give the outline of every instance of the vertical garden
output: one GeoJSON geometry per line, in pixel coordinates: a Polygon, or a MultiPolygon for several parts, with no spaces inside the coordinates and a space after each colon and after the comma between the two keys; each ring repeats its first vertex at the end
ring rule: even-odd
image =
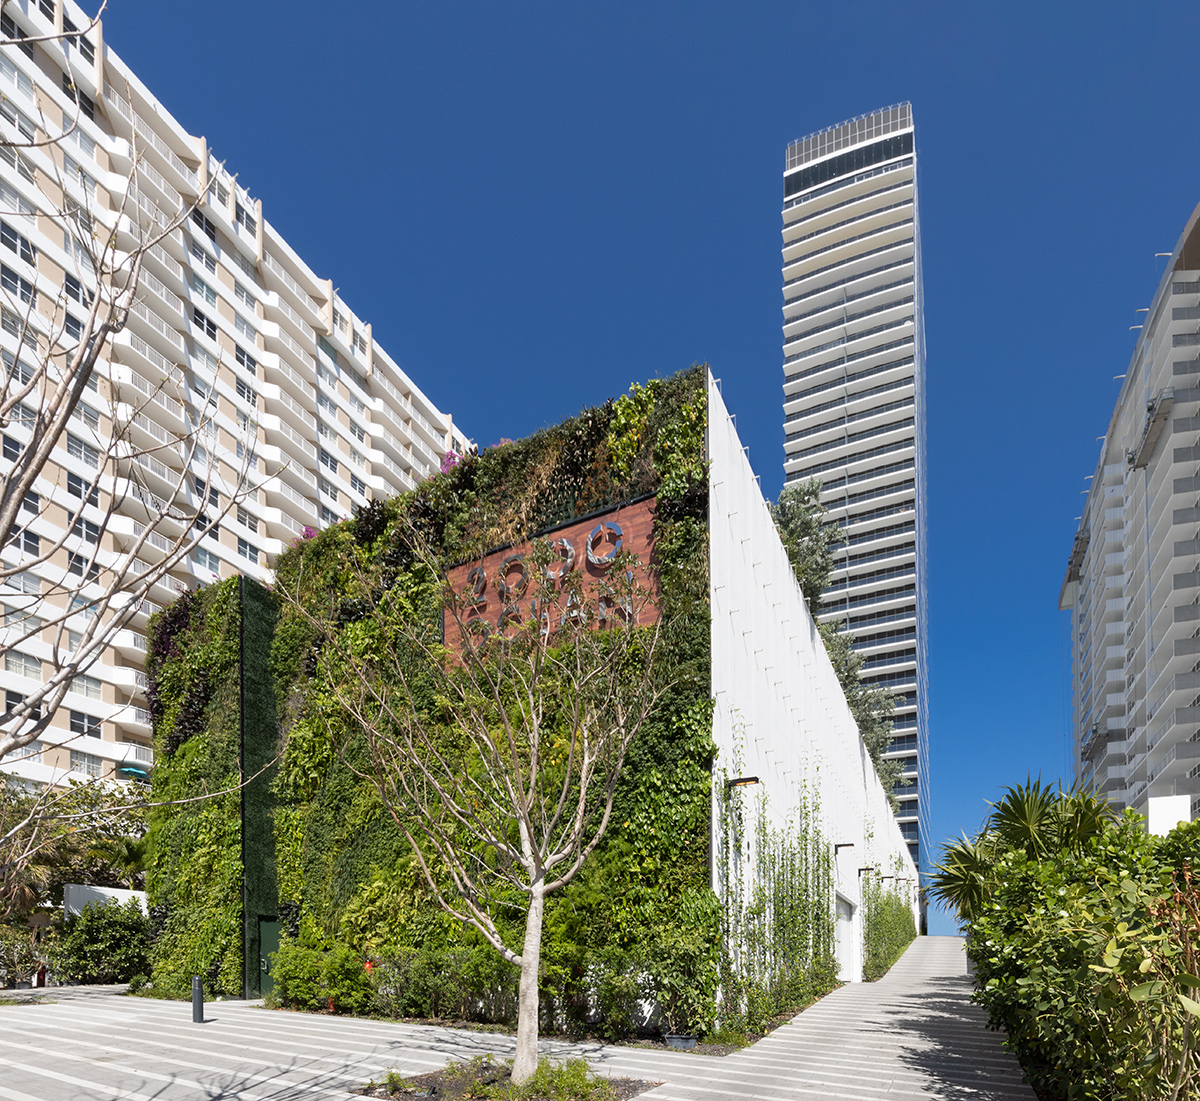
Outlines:
{"type": "MultiPolygon", "coordinates": [[[[213,989],[233,991],[258,962],[247,915],[277,919],[284,936],[273,967],[280,1000],[305,1007],[429,1017],[512,1020],[518,972],[477,932],[440,909],[404,835],[420,826],[385,806],[368,775],[372,764],[363,730],[344,708],[334,678],[340,654],[383,614],[425,614],[438,594],[413,551],[414,531],[446,571],[491,554],[646,501],[653,519],[648,561],[656,579],[659,657],[669,674],[662,694],[627,752],[606,834],[572,882],[547,897],[540,972],[542,1028],[618,1037],[645,1027],[645,1004],[657,1002],[670,1029],[700,1033],[713,1027],[718,1005],[745,1007],[747,996],[729,956],[728,917],[710,886],[712,780],[705,367],[647,385],[524,440],[504,443],[473,456],[449,456],[443,472],[397,500],[370,503],[351,519],[297,542],[277,559],[275,593],[256,590],[254,637],[268,639],[254,706],[269,715],[271,754],[249,761],[241,712],[251,700],[239,651],[250,627],[248,586],[228,582],[184,599],[154,621],[151,660],[156,746],[155,795],[175,799],[205,794],[207,799],[163,811],[152,829],[150,893],[156,905],[155,985],[174,991],[185,974],[204,974],[213,989]],[[250,776],[270,797],[261,803],[230,790],[250,776]]],[[[771,883],[781,948],[755,965],[756,1017],[769,1016],[831,985],[828,868],[803,830],[777,839],[779,871],[771,883]],[[803,941],[803,965],[793,951],[783,980],[783,960],[803,941]]],[[[505,943],[519,947],[524,917],[516,899],[492,898],[505,943]]],[[[453,739],[452,724],[433,697],[423,701],[431,722],[453,739]]]]}

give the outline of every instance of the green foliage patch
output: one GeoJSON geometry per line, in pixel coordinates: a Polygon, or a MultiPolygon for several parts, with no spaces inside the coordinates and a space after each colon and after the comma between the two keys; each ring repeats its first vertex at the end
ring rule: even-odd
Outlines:
{"type": "Polygon", "coordinates": [[[911,906],[902,892],[884,888],[880,880],[872,875],[864,885],[863,904],[865,909],[863,979],[869,982],[877,981],[890,969],[917,935],[911,906]]]}
{"type": "Polygon", "coordinates": [[[127,982],[149,970],[149,922],[137,899],[131,899],[122,904],[113,899],[107,903],[91,902],[77,915],[67,915],[49,954],[52,967],[59,980],[72,980],[87,984],[107,984],[127,982]]]}
{"type": "Polygon", "coordinates": [[[1035,782],[1008,790],[978,837],[947,846],[934,878],[933,891],[968,923],[968,953],[975,966],[976,999],[988,1012],[993,1027],[1004,1029],[1030,1080],[1042,1097],[1115,1101],[1120,1098],[1190,1098],[1200,1086],[1200,884],[1194,871],[1200,861],[1200,823],[1182,824],[1164,838],[1147,835],[1142,818],[1130,811],[1119,817],[1095,797],[1080,791],[1062,792],[1035,782]]]}
{"type": "Polygon", "coordinates": [[[236,788],[239,782],[239,645],[241,618],[237,577],[189,595],[151,619],[147,669],[154,717],[156,759],[151,794],[155,803],[211,796],[195,803],[162,806],[151,814],[148,837],[147,889],[152,918],[151,978],[153,987],[170,997],[189,998],[193,974],[203,977],[207,996],[241,994],[243,973],[241,882],[242,878],[240,800],[236,788]]]}

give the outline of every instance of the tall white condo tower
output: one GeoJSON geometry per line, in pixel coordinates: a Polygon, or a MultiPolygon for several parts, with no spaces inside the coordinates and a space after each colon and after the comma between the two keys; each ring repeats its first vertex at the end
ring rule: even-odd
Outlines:
{"type": "Polygon", "coordinates": [[[908,103],[876,111],[795,141],[787,149],[784,177],[783,236],[785,482],[820,480],[828,518],[841,532],[830,582],[821,604],[821,620],[840,623],[864,658],[863,679],[893,691],[897,707],[889,755],[903,761],[903,777],[896,787],[899,822],[918,866],[926,870],[928,841],[924,435],[924,346],[913,117],[908,103]]]}

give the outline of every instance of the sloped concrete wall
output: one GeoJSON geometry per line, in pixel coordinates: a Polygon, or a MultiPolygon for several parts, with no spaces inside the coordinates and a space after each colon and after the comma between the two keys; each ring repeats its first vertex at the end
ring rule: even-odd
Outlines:
{"type": "MultiPolygon", "coordinates": [[[[871,865],[908,882],[916,922],[916,871],[780,541],[766,503],[716,383],[709,377],[708,450],[710,461],[710,572],[712,623],[712,688],[715,700],[713,727],[718,754],[714,765],[713,852],[718,853],[721,787],[724,777],[757,776],[761,783],[739,790],[745,807],[767,816],[774,829],[796,819],[802,805],[814,806],[821,829],[831,846],[842,845],[834,862],[836,893],[848,904],[850,928],[839,928],[841,977],[852,982],[862,979],[862,895],[858,868],[871,865]]],[[[742,875],[755,875],[753,859],[742,864],[742,875]]]]}

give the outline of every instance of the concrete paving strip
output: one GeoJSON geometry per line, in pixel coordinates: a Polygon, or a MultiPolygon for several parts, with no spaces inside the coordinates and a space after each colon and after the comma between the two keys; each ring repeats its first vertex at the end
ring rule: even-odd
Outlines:
{"type": "MultiPolygon", "coordinates": [[[[405,1023],[268,1011],[246,1002],[208,1002],[203,1026],[190,1023],[188,1003],[114,998],[111,993],[77,989],[57,1003],[0,1010],[0,1101],[105,1101],[109,1098],[185,1101],[204,1096],[261,1101],[330,1101],[393,1068],[410,1075],[478,1055],[512,1056],[514,1036],[405,1023]]],[[[882,982],[842,987],[757,1044],[721,1058],[645,1048],[542,1040],[541,1052],[557,1057],[584,1057],[599,1073],[664,1083],[642,1096],[652,1101],[1035,1101],[1016,1064],[970,1000],[965,961],[958,938],[921,938],[882,982]]]]}
{"type": "MultiPolygon", "coordinates": [[[[181,1082],[186,1080],[147,1070],[145,1065],[146,1053],[96,1041],[75,1039],[73,1044],[133,1060],[135,1064],[128,1066],[108,1060],[107,1065],[164,1081],[181,1082]]],[[[303,1067],[268,1073],[262,1073],[239,1070],[239,1074],[248,1082],[278,1082],[282,1073],[309,1073],[311,1068],[303,1067]]],[[[60,1047],[49,1049],[26,1044],[21,1050],[88,1063],[95,1062],[93,1058],[65,1051],[60,1047]]],[[[173,1055],[162,1060],[167,1066],[210,1072],[216,1069],[209,1064],[199,1063],[173,1055]]],[[[344,1088],[327,1088],[301,1083],[288,1083],[307,1092],[321,1093],[341,1097],[348,1091],[344,1088]]],[[[329,1076],[352,1081],[355,1088],[364,1084],[357,1074],[324,1072],[329,1076]]],[[[139,1043],[146,1045],[174,1047],[141,1037],[139,1043]]],[[[213,1058],[222,1058],[232,1061],[239,1057],[210,1052],[213,1058]]],[[[195,1053],[196,1047],[191,1047],[190,1051],[195,1053]]]]}

